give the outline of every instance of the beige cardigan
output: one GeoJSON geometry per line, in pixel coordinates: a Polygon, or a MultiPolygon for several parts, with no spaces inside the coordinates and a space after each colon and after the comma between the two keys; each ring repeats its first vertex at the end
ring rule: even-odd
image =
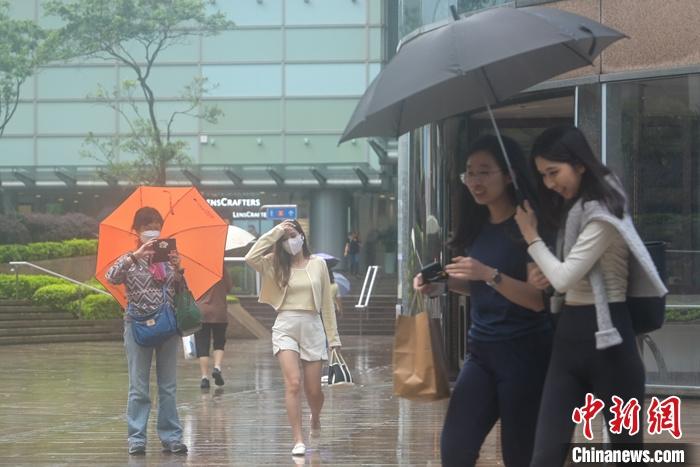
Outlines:
{"type": "MultiPolygon", "coordinates": [[[[278,311],[284,301],[287,291],[287,287],[280,287],[275,277],[273,263],[273,253],[266,254],[284,234],[284,228],[277,226],[261,236],[245,257],[247,263],[261,274],[261,284],[259,302],[268,304],[278,311]]],[[[320,277],[320,288],[317,282],[312,280],[312,288],[315,310],[321,314],[329,346],[333,347],[341,345],[337,330],[335,311],[326,261],[313,255],[309,260],[307,272],[313,277],[320,277]]]]}

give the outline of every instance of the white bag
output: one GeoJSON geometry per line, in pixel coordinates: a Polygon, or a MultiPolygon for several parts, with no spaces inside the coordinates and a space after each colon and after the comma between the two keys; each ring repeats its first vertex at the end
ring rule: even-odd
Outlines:
{"type": "Polygon", "coordinates": [[[327,383],[329,387],[352,386],[354,383],[346,363],[340,352],[334,348],[331,353],[329,364],[327,383]]]}
{"type": "Polygon", "coordinates": [[[185,359],[189,359],[188,360],[197,358],[196,344],[195,339],[194,334],[182,337],[183,347],[185,359]]]}

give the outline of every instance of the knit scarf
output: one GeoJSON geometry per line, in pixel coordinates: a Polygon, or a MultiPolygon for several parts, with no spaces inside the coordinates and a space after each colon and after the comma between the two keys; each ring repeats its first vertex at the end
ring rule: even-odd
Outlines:
{"type": "MultiPolygon", "coordinates": [[[[613,225],[625,241],[631,253],[628,264],[629,271],[627,295],[634,297],[662,297],[668,292],[662,281],[647,249],[637,232],[627,209],[620,220],[598,201],[583,201],[579,198],[568,212],[564,231],[559,233],[557,242],[562,255],[560,259],[566,258],[585,226],[592,221],[601,221],[613,225]]],[[[622,343],[622,337],[612,323],[602,269],[598,260],[587,276],[591,284],[595,299],[596,318],[598,330],[595,335],[597,349],[604,349],[622,343]]],[[[621,191],[619,180],[609,175],[608,181],[617,189],[621,191]]],[[[553,307],[561,306],[561,296],[560,299],[551,303],[553,307]]]]}

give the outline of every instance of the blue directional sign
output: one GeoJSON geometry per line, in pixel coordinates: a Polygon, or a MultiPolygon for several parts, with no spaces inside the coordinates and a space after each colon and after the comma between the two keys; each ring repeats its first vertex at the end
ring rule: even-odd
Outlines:
{"type": "Polygon", "coordinates": [[[279,206],[268,206],[266,209],[266,218],[274,220],[293,219],[297,219],[297,205],[281,205],[279,206]]]}

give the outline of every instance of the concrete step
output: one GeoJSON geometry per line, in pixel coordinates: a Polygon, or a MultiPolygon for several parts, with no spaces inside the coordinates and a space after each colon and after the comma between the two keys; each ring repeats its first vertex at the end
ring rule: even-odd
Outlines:
{"type": "Polygon", "coordinates": [[[13,313],[29,311],[38,312],[51,312],[52,310],[49,306],[43,306],[35,305],[31,304],[0,304],[0,314],[5,313],[13,313]]]}
{"type": "MultiPolygon", "coordinates": [[[[0,313],[0,323],[4,321],[31,320],[41,319],[46,320],[55,320],[76,319],[72,314],[67,312],[47,311],[44,312],[26,311],[24,312],[0,313]]],[[[2,327],[1,323],[0,327],[2,327]]]]}
{"type": "Polygon", "coordinates": [[[0,308],[1,306],[10,305],[30,305],[34,304],[30,301],[32,300],[18,299],[20,300],[12,299],[0,299],[0,308]]]}
{"type": "Polygon", "coordinates": [[[90,327],[95,325],[95,323],[100,323],[108,321],[121,322],[121,319],[111,320],[80,320],[73,318],[69,319],[46,319],[24,320],[4,320],[0,321],[0,328],[8,329],[12,328],[33,327],[63,327],[63,326],[76,328],[81,327],[90,327]]]}
{"type": "Polygon", "coordinates": [[[25,336],[8,336],[0,337],[0,345],[27,344],[54,343],[63,342],[78,342],[101,341],[118,341],[123,339],[123,333],[119,332],[113,332],[111,333],[89,334],[55,334],[47,335],[25,336]]]}
{"type": "Polygon", "coordinates": [[[121,331],[121,322],[117,322],[99,323],[88,326],[82,326],[36,327],[12,328],[0,328],[0,337],[11,336],[28,336],[51,335],[60,335],[73,334],[92,335],[109,334],[121,331]]]}

